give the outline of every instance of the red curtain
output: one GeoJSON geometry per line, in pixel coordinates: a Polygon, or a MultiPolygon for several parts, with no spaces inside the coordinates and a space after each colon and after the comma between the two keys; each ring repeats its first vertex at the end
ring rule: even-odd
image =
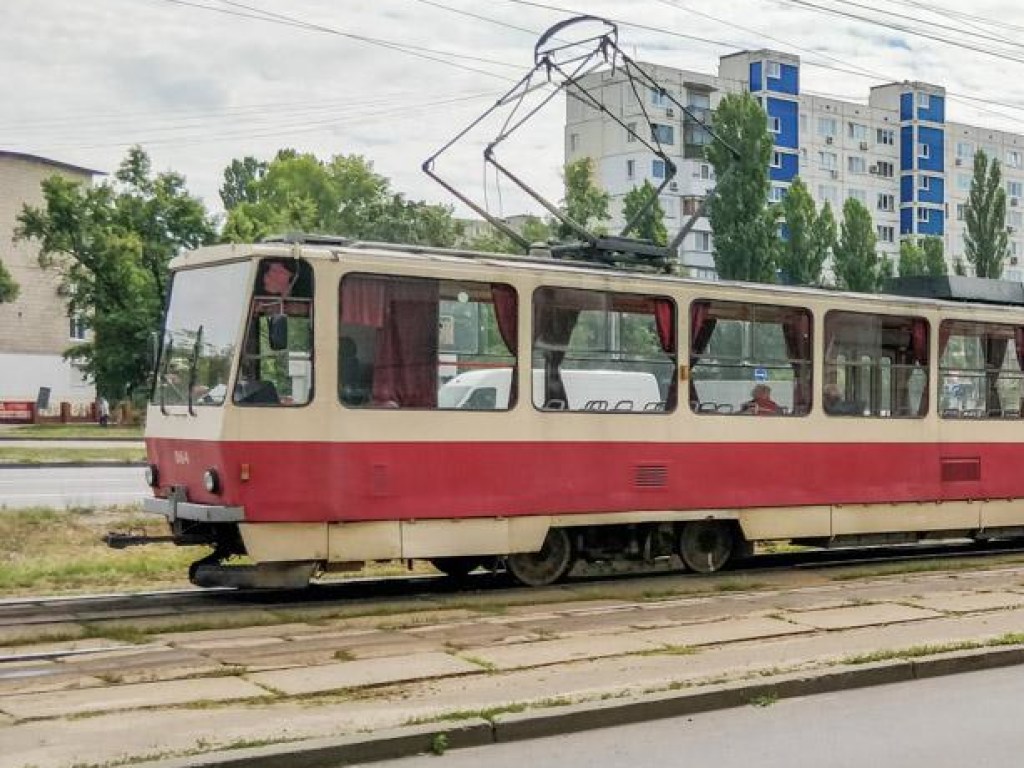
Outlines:
{"type": "Polygon", "coordinates": [[[1019,326],[1014,328],[1014,335],[1016,355],[1019,367],[1021,371],[1024,371],[1024,327],[1019,326]]]}
{"type": "Polygon", "coordinates": [[[657,332],[662,351],[671,357],[673,361],[673,370],[666,398],[665,410],[671,410],[675,409],[678,393],[678,373],[675,368],[676,338],[674,316],[674,306],[671,300],[663,298],[654,298],[654,313],[657,332]]]}
{"type": "Polygon", "coordinates": [[[384,326],[389,287],[394,281],[377,277],[354,275],[345,278],[342,283],[341,302],[341,323],[367,326],[379,329],[384,326]]]}
{"type": "MultiPolygon", "coordinates": [[[[927,372],[929,356],[929,345],[928,322],[922,318],[913,318],[911,329],[911,352],[914,362],[925,367],[927,372]]],[[[922,416],[927,414],[929,403],[929,391],[927,383],[922,393],[917,415],[922,416]]]]}
{"type": "Polygon", "coordinates": [[[989,336],[985,341],[984,347],[986,371],[986,383],[987,395],[986,404],[988,415],[1002,415],[1002,407],[998,389],[998,381],[1002,368],[1009,339],[989,336]]]}
{"type": "MultiPolygon", "coordinates": [[[[497,326],[502,339],[513,358],[518,359],[518,301],[516,292],[511,286],[500,284],[491,285],[491,293],[497,326]]],[[[507,406],[511,408],[516,404],[518,397],[518,366],[514,363],[511,378],[509,401],[507,406]]]]}
{"type": "Polygon", "coordinates": [[[710,316],[711,312],[710,302],[696,301],[691,306],[690,317],[689,397],[692,409],[696,410],[699,400],[693,377],[693,369],[701,355],[707,347],[717,323],[716,318],[710,316]]]}

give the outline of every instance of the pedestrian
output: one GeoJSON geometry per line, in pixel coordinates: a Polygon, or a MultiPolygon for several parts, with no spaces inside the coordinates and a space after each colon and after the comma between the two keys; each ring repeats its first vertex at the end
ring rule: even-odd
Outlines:
{"type": "Polygon", "coordinates": [[[106,428],[109,424],[110,413],[109,404],[105,397],[101,397],[99,400],[98,409],[99,422],[100,426],[106,428]]]}

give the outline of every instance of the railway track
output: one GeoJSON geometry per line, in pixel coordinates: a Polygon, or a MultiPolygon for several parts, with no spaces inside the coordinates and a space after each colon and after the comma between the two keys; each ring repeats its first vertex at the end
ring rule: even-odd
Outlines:
{"type": "MultiPolygon", "coordinates": [[[[532,589],[515,585],[503,572],[474,574],[460,582],[441,575],[417,575],[316,582],[306,590],[274,590],[190,589],[57,597],[27,597],[0,601],[0,627],[52,627],[63,624],[98,624],[178,616],[183,622],[210,613],[222,614],[330,606],[381,608],[389,603],[421,600],[432,603],[449,596],[484,592],[533,594],[540,598],[545,591],[559,587],[532,589]]],[[[823,550],[761,554],[734,563],[726,572],[757,575],[792,567],[802,571],[929,560],[980,561],[1002,555],[1024,554],[1024,546],[1019,542],[997,542],[823,550]]],[[[658,569],[647,568],[615,573],[601,572],[599,567],[585,566],[576,570],[569,584],[593,584],[628,581],[634,579],[680,577],[682,571],[665,567],[658,569]]]]}

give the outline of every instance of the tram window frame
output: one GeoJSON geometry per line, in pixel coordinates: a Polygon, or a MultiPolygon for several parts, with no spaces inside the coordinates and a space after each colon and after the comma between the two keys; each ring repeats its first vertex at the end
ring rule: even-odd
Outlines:
{"type": "Polygon", "coordinates": [[[937,375],[937,386],[940,417],[944,419],[1016,420],[1022,417],[1022,399],[1024,395],[1024,326],[959,319],[947,319],[940,322],[937,375]],[[1009,388],[999,386],[1008,380],[1016,382],[1016,408],[1003,408],[1004,391],[1009,388]],[[959,353],[964,365],[950,366],[948,359],[955,351],[959,353]],[[962,340],[956,343],[955,339],[973,339],[978,341],[970,351],[962,340]],[[970,397],[971,390],[975,393],[974,404],[971,408],[964,407],[970,397]],[[954,397],[961,403],[955,409],[951,404],[954,397]],[[992,363],[997,356],[1001,358],[998,367],[992,363]],[[993,396],[999,407],[992,407],[993,396]],[[1009,354],[1011,341],[1013,345],[1013,355],[1009,354]],[[977,401],[981,395],[983,404],[979,406],[977,401]],[[967,365],[969,355],[974,365],[967,365]]]}
{"type": "Polygon", "coordinates": [[[519,290],[506,282],[356,271],[344,274],[339,281],[337,291],[339,306],[337,329],[338,359],[335,371],[338,402],[345,408],[363,411],[425,411],[481,413],[501,413],[513,410],[518,404],[517,384],[520,357],[518,335],[520,308],[519,290]],[[492,388],[492,381],[465,391],[463,400],[452,406],[440,406],[442,391],[461,374],[474,371],[474,361],[443,361],[443,335],[451,334],[453,348],[460,328],[465,331],[466,322],[442,313],[444,302],[467,304],[474,297],[485,297],[491,300],[471,302],[480,306],[491,306],[490,321],[486,321],[477,310],[469,313],[477,343],[503,343],[506,354],[468,353],[468,357],[491,357],[500,361],[492,365],[476,365],[480,369],[510,369],[507,404],[498,408],[496,386],[494,407],[466,407],[490,401],[474,394],[492,388]],[[426,343],[432,362],[418,361],[385,365],[393,371],[389,379],[377,380],[376,375],[385,359],[381,358],[382,350],[407,348],[410,333],[420,337],[417,341],[426,343]],[[398,321],[399,313],[392,308],[400,301],[406,305],[401,317],[408,317],[410,312],[423,314],[407,323],[398,321]],[[468,370],[458,371],[446,381],[442,381],[442,368],[460,365],[468,370]],[[364,281],[360,296],[346,297],[345,290],[360,280],[364,281]],[[354,345],[355,362],[343,360],[346,339],[354,345]],[[357,381],[351,386],[343,369],[348,365],[357,381]],[[434,312],[414,306],[432,301],[434,312]],[[415,400],[411,405],[401,405],[402,398],[415,400]],[[436,385],[432,390],[426,382],[428,376],[436,385]],[[433,375],[423,370],[428,365],[433,375]]]}
{"type": "Polygon", "coordinates": [[[714,299],[702,297],[690,302],[689,356],[689,394],[690,410],[699,415],[771,415],[789,417],[805,417],[813,411],[814,364],[814,313],[807,306],[714,299]],[[779,328],[786,357],[762,357],[759,361],[755,330],[757,324],[779,328]],[[719,321],[741,323],[738,355],[730,355],[720,349],[732,340],[724,338],[725,326],[719,326],[719,321]],[[718,371],[737,369],[750,372],[751,378],[726,379],[695,377],[694,373],[703,365],[718,371]],[[732,384],[720,387],[715,399],[701,400],[698,383],[715,381],[732,384]],[[792,381],[791,406],[782,406],[776,400],[781,392],[778,386],[773,393],[770,387],[784,381],[792,381]],[[767,371],[788,369],[793,375],[792,379],[767,380],[767,371]],[[787,315],[802,318],[791,324],[785,321],[787,315]],[[775,323],[759,322],[758,317],[775,318],[775,323]],[[710,348],[718,329],[718,349],[710,348]],[[754,391],[761,385],[769,387],[768,393],[754,391]],[[766,370],[764,381],[758,378],[758,369],[766,370]],[[763,403],[759,395],[768,397],[770,404],[763,403]]]}
{"type": "Polygon", "coordinates": [[[660,294],[581,288],[559,285],[543,285],[533,290],[531,306],[531,401],[535,410],[545,413],[652,414],[672,413],[677,409],[679,383],[678,304],[672,296],[660,294]],[[658,400],[650,399],[647,393],[637,400],[632,390],[644,387],[639,379],[631,384],[622,381],[623,389],[618,395],[610,383],[595,381],[595,391],[586,395],[581,407],[572,407],[561,372],[586,370],[647,373],[654,377],[658,400]],[[645,357],[642,349],[630,357],[620,343],[618,350],[610,348],[614,324],[621,328],[625,314],[641,317],[649,315],[653,323],[653,340],[664,359],[645,357]],[[604,348],[573,346],[576,330],[585,327],[579,323],[581,313],[603,311],[606,321],[595,330],[603,330],[604,348]],[[638,308],[646,305],[650,306],[651,312],[624,312],[631,307],[638,308]],[[588,368],[588,364],[602,362],[605,368],[588,368]],[[584,367],[562,368],[567,361],[584,367]],[[532,386],[538,377],[541,385],[539,392],[532,386]],[[656,371],[658,367],[664,367],[661,378],[656,371]],[[591,397],[592,393],[612,397],[591,397]],[[609,362],[619,364],[609,368],[609,362]]]}
{"type": "Polygon", "coordinates": [[[925,419],[931,411],[929,396],[931,380],[931,322],[923,316],[885,313],[876,313],[841,309],[827,311],[824,318],[821,398],[824,412],[828,417],[878,419],[925,419]],[[918,387],[920,391],[916,412],[911,407],[910,398],[918,387]],[[905,333],[907,343],[897,347],[891,343],[898,335],[905,333]],[[862,340],[858,346],[848,342],[854,333],[862,340]],[[845,325],[847,338],[841,336],[836,324],[845,325]],[[910,362],[895,362],[900,354],[909,356],[910,362]],[[923,375],[924,379],[914,384],[913,377],[923,375]],[[906,404],[893,404],[900,398],[906,399],[906,404]],[[865,340],[871,335],[871,344],[865,340]],[[900,378],[906,376],[901,385],[900,378]]]}
{"type": "MultiPolygon", "coordinates": [[[[233,406],[245,408],[303,408],[312,404],[316,396],[315,293],[315,272],[308,260],[287,256],[263,257],[258,261],[243,334],[231,397],[233,406]],[[243,369],[253,360],[260,361],[281,352],[290,353],[290,345],[284,350],[272,350],[268,355],[263,348],[263,343],[270,334],[269,321],[266,328],[260,328],[259,320],[267,315],[264,311],[278,305],[283,315],[290,317],[296,306],[307,305],[308,329],[307,338],[308,362],[308,389],[306,399],[297,403],[288,395],[282,396],[273,381],[263,379],[262,362],[255,363],[261,368],[255,382],[272,384],[268,389],[264,385],[243,394],[243,369]],[[264,279],[273,264],[296,265],[286,292],[268,291],[264,279]],[[249,351],[255,342],[258,348],[256,355],[249,351]],[[260,338],[253,342],[253,331],[260,333],[260,338]]],[[[287,323],[289,340],[295,324],[287,323]]],[[[285,377],[290,378],[290,359],[285,377]]]]}

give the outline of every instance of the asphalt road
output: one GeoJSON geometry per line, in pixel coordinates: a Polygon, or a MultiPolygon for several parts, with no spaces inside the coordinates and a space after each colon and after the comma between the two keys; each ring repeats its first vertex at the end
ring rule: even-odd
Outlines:
{"type": "Polygon", "coordinates": [[[104,506],[140,503],[150,492],[144,481],[142,467],[92,467],[77,468],[0,468],[0,508],[52,507],[63,508],[78,506],[104,506]]]}
{"type": "Polygon", "coordinates": [[[473,768],[520,768],[524,766],[557,766],[561,768],[607,768],[647,766],[713,766],[717,768],[792,768],[799,765],[820,768],[963,768],[967,766],[1014,768],[1021,765],[1024,736],[1021,726],[1021,704],[1024,691],[1024,667],[1009,668],[951,676],[798,699],[564,736],[448,752],[440,759],[430,756],[373,764],[374,768],[473,768]]]}

